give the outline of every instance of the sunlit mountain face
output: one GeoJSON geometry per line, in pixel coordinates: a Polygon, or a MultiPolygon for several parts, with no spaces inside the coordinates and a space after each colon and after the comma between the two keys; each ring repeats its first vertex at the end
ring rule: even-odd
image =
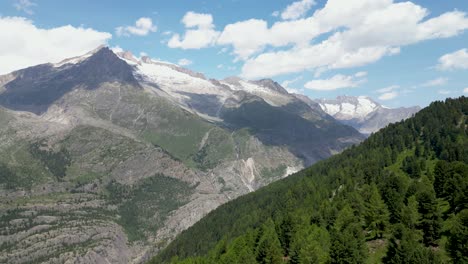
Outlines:
{"type": "Polygon", "coordinates": [[[182,263],[344,263],[353,262],[392,263],[464,263],[464,243],[466,156],[465,96],[468,92],[467,57],[468,2],[370,0],[226,1],[140,1],[136,3],[61,1],[12,0],[0,2],[0,177],[0,263],[182,263]]]}

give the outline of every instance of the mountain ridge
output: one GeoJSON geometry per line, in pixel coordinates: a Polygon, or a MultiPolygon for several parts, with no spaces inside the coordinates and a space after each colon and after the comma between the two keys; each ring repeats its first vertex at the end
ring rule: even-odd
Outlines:
{"type": "Polygon", "coordinates": [[[294,97],[284,93],[272,81],[264,81],[258,84],[248,81],[240,81],[240,87],[210,80],[201,75],[173,64],[145,58],[137,59],[128,53],[118,55],[104,47],[81,56],[68,59],[56,64],[42,64],[1,77],[0,98],[0,198],[9,201],[0,207],[0,232],[6,235],[0,238],[0,262],[14,258],[13,263],[27,263],[47,259],[51,262],[61,263],[71,260],[81,263],[108,261],[115,263],[144,262],[170,241],[180,232],[223,203],[273,182],[361,141],[363,137],[353,128],[341,124],[321,111],[310,107],[294,97]],[[252,108],[257,115],[248,115],[252,108]],[[273,85],[274,90],[261,85],[273,85]],[[294,140],[295,133],[301,136],[294,140]]]}
{"type": "Polygon", "coordinates": [[[468,185],[468,136],[467,132],[468,98],[462,97],[455,99],[448,99],[444,102],[437,101],[419,112],[413,117],[389,126],[372,135],[360,145],[346,150],[342,153],[320,162],[289,177],[222,205],[180,235],[150,263],[251,263],[280,262],[301,263],[311,260],[320,263],[374,262],[379,263],[454,263],[466,260],[466,236],[468,213],[467,194],[464,188],[468,185]],[[193,237],[204,237],[194,241],[193,237]]]}
{"type": "Polygon", "coordinates": [[[391,123],[397,122],[410,117],[421,109],[419,106],[408,107],[390,108],[384,106],[367,96],[339,96],[334,99],[319,99],[313,100],[320,105],[321,109],[341,122],[352,126],[362,133],[368,135],[379,130],[380,129],[391,123]]]}

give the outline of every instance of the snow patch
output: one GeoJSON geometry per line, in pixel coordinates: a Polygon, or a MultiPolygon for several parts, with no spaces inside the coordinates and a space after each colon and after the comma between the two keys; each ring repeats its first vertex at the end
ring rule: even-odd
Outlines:
{"type": "Polygon", "coordinates": [[[340,110],[340,105],[332,104],[320,104],[321,108],[330,115],[334,115],[338,113],[340,110]]]}

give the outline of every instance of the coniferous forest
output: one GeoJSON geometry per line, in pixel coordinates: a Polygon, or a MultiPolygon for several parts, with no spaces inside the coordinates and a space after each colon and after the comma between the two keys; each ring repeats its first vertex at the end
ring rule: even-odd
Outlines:
{"type": "Polygon", "coordinates": [[[223,205],[177,237],[173,242],[154,259],[151,263],[468,263],[468,143],[467,130],[468,98],[462,97],[433,103],[408,120],[393,124],[372,135],[363,143],[287,178],[223,205]]]}

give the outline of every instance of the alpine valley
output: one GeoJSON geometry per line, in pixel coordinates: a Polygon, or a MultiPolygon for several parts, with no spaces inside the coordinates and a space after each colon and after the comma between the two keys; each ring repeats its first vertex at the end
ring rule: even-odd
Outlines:
{"type": "Polygon", "coordinates": [[[289,175],[362,141],[369,134],[388,124],[411,116],[418,108],[393,110],[382,107],[368,98],[339,98],[335,101],[312,100],[303,96],[290,94],[276,82],[268,79],[253,81],[232,77],[222,80],[214,80],[174,64],[145,57],[137,58],[128,52],[115,52],[106,47],[100,47],[84,55],[68,59],[56,64],[42,64],[0,76],[0,259],[0,263],[142,263],[164,248],[174,237],[220,205],[289,175]]]}

